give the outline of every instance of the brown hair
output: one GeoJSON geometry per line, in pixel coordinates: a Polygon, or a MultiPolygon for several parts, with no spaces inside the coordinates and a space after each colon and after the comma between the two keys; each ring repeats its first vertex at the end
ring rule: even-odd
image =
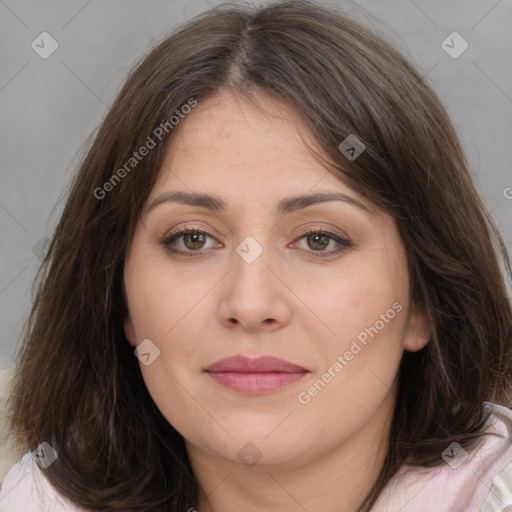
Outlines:
{"type": "Polygon", "coordinates": [[[97,192],[178,109],[192,98],[199,102],[223,90],[249,97],[258,90],[289,104],[301,117],[325,153],[316,157],[347,183],[394,217],[407,251],[413,303],[426,312],[431,330],[430,342],[420,352],[403,354],[387,459],[379,477],[360,510],[367,510],[402,463],[429,467],[442,463],[441,453],[453,441],[469,447],[482,433],[487,417],[481,404],[487,400],[511,406],[512,366],[512,312],[497,254],[501,253],[508,278],[512,274],[506,248],[473,185],[462,149],[446,112],[425,80],[392,46],[343,14],[309,1],[287,1],[256,8],[224,4],[193,19],[154,48],[133,70],[102,124],[72,184],[67,201],[39,274],[37,293],[25,327],[11,402],[12,420],[20,448],[33,450],[44,440],[57,450],[59,457],[43,473],[60,493],[82,506],[98,510],[147,510],[184,511],[197,504],[198,489],[182,438],[158,410],[144,384],[137,359],[123,332],[123,318],[127,315],[122,282],[124,258],[137,221],[159,171],[165,146],[176,130],[172,130],[121,180],[115,182],[100,200],[97,192]],[[351,133],[366,144],[365,152],[350,162],[337,147],[351,133]]]}

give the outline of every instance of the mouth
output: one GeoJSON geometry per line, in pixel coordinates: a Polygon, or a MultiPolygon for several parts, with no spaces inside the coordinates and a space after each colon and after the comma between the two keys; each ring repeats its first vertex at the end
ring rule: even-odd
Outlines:
{"type": "Polygon", "coordinates": [[[215,381],[222,386],[237,392],[248,394],[256,394],[272,392],[289,385],[303,378],[309,371],[305,368],[285,360],[271,356],[263,356],[253,359],[243,356],[233,356],[218,361],[207,367],[204,371],[215,381]]]}

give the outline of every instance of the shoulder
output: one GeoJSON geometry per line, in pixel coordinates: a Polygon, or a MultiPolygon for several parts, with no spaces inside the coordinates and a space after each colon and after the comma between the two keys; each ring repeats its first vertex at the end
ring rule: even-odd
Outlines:
{"type": "Polygon", "coordinates": [[[50,485],[37,465],[33,457],[31,452],[27,452],[8,472],[4,479],[0,492],[0,512],[80,512],[87,512],[63,497],[50,485]]]}
{"type": "Polygon", "coordinates": [[[417,512],[425,510],[435,510],[439,512],[497,512],[512,511],[512,410],[506,407],[487,402],[483,405],[491,412],[485,434],[469,453],[456,443],[451,443],[440,455],[441,465],[431,468],[423,468],[403,466],[388,484],[372,510],[376,512],[389,512],[397,510],[404,512],[417,512]]]}
{"type": "MultiPolygon", "coordinates": [[[[490,490],[481,508],[480,512],[512,512],[512,455],[510,455],[512,443],[512,410],[504,407],[493,404],[486,404],[493,409],[493,414],[495,421],[495,427],[503,437],[503,443],[500,445],[504,452],[501,457],[497,457],[498,462],[493,473],[498,471],[498,474],[493,478],[490,490]],[[500,461],[505,461],[505,465],[500,464],[500,461]]],[[[497,448],[499,451],[500,447],[498,444],[497,448]]]]}

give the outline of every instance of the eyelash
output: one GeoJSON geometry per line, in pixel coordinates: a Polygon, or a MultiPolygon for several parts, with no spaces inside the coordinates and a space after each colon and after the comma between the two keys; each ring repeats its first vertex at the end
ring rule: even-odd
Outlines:
{"type": "MultiPolygon", "coordinates": [[[[342,253],[353,246],[350,241],[342,238],[331,232],[321,229],[310,228],[295,240],[298,241],[312,235],[321,235],[326,236],[339,244],[338,249],[332,250],[327,252],[323,251],[306,251],[319,258],[331,257],[342,253]]],[[[166,250],[172,254],[179,256],[192,257],[198,257],[204,255],[204,251],[201,248],[196,251],[184,251],[176,249],[170,247],[170,244],[186,234],[199,234],[213,238],[210,234],[199,229],[186,227],[186,228],[182,230],[165,237],[160,243],[166,250]]]]}

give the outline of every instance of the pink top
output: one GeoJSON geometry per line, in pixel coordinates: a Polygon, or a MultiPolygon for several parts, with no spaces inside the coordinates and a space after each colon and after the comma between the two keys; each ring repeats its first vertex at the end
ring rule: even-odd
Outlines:
{"type": "MultiPolygon", "coordinates": [[[[512,512],[512,410],[502,406],[490,403],[484,403],[492,410],[491,421],[486,431],[498,435],[485,436],[475,448],[468,453],[455,443],[451,445],[440,455],[445,461],[435,468],[418,468],[402,466],[387,486],[372,509],[373,512],[512,512]]],[[[0,512],[87,512],[56,493],[46,480],[39,469],[31,453],[27,452],[9,471],[4,480],[0,493],[0,512]]]]}

